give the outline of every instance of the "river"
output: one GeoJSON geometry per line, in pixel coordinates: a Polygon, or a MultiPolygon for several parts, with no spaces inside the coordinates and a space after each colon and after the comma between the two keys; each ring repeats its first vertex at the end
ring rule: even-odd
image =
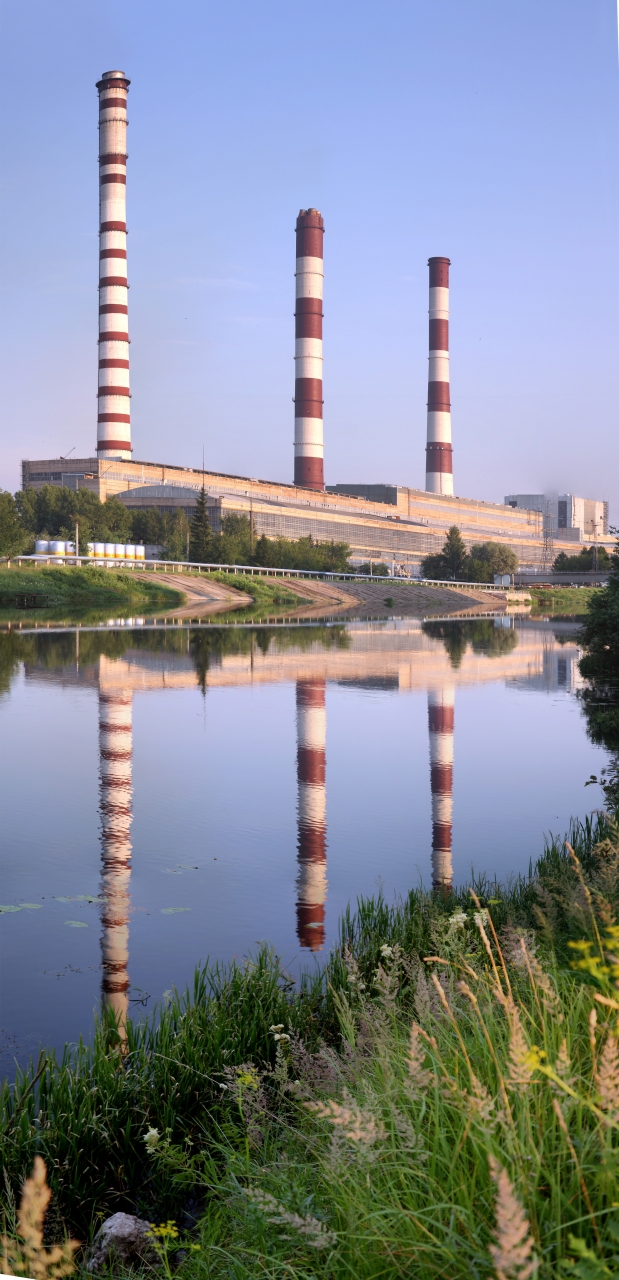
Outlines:
{"type": "Polygon", "coordinates": [[[121,1016],[149,1011],[173,986],[184,987],[199,961],[248,956],[265,939],[292,973],[321,959],[337,938],[338,918],[347,903],[381,889],[389,900],[416,885],[463,883],[474,873],[504,879],[523,872],[542,850],[544,833],[566,831],[571,816],[581,816],[603,802],[598,789],[583,783],[605,763],[606,752],[590,743],[577,694],[579,686],[577,624],[500,616],[456,622],[400,619],[292,626],[148,626],[143,619],[118,620],[117,625],[3,633],[2,756],[2,999],[0,1071],[10,1075],[43,1045],[57,1046],[92,1034],[93,1012],[104,997],[121,1016]]]}

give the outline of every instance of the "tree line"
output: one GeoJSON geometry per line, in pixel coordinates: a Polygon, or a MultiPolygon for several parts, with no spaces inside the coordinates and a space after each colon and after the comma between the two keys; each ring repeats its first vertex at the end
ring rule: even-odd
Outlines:
{"type": "Polygon", "coordinates": [[[76,491],[53,485],[44,485],[41,490],[27,489],[14,493],[0,491],[0,556],[32,553],[36,538],[71,540],[75,537],[75,520],[79,522],[79,553],[86,556],[89,542],[140,543],[161,546],[161,558],[169,560],[303,569],[321,571],[352,572],[349,562],[350,549],[347,543],[317,543],[311,536],[294,540],[280,537],[273,539],[258,535],[248,516],[231,514],[223,517],[220,531],[213,530],[209,518],[205,490],[200,492],[193,516],[189,520],[182,508],[170,514],[155,507],[130,510],[114,495],[102,503],[96,494],[86,488],[76,491]]]}
{"type": "Polygon", "coordinates": [[[495,574],[512,574],[518,570],[518,557],[510,547],[491,541],[474,545],[469,553],[458,526],[454,525],[449,530],[441,552],[427,556],[422,560],[421,567],[422,576],[426,578],[447,580],[477,582],[492,582],[495,574]]]}

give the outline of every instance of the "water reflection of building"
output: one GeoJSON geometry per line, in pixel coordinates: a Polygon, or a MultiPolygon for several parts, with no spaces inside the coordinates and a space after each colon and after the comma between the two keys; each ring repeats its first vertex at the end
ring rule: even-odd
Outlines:
{"type": "Polygon", "coordinates": [[[454,732],[454,714],[455,690],[453,686],[445,686],[439,690],[429,690],[428,699],[432,808],[432,878],[434,887],[445,890],[451,889],[453,877],[452,850],[454,732]]]}
{"type": "Polygon", "coordinates": [[[104,899],[101,911],[102,989],[103,1004],[113,1012],[123,1034],[127,1018],[130,981],[128,974],[131,854],[132,788],[132,688],[105,690],[99,687],[100,806],[102,865],[102,895],[104,899]]]}
{"type": "Polygon", "coordinates": [[[327,890],[326,867],[326,715],[325,697],[326,682],[322,680],[297,681],[296,690],[298,808],[298,854],[299,872],[297,882],[297,933],[301,945],[315,951],[321,949],[325,940],[325,902],[327,890]]]}

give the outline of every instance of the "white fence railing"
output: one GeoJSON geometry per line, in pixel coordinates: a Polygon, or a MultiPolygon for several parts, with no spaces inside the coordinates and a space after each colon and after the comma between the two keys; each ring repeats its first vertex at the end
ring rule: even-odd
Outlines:
{"type": "Polygon", "coordinates": [[[64,553],[60,554],[23,555],[8,557],[8,563],[53,566],[64,564],[77,565],[81,564],[109,568],[137,569],[141,572],[147,571],[171,573],[193,572],[202,573],[222,572],[232,575],[240,575],[356,582],[360,581],[417,585],[465,590],[471,588],[503,596],[508,588],[492,584],[451,580],[438,580],[400,575],[364,574],[340,572],[192,562],[184,561],[128,559],[114,556],[94,557],[64,553]]]}

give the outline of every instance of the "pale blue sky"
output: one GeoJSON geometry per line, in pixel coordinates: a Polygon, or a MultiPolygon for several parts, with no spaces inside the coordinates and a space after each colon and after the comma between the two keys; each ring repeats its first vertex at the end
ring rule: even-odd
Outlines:
{"type": "Polygon", "coordinates": [[[292,479],[294,224],[300,206],[316,205],[325,216],[325,472],[327,481],[387,481],[423,487],[427,361],[427,257],[444,253],[452,259],[452,397],[456,493],[501,501],[505,493],[551,487],[611,499],[611,518],[619,523],[618,372],[619,83],[615,0],[315,0],[311,5],[279,0],[174,0],[4,0],[2,26],[4,315],[2,349],[4,364],[2,486],[19,486],[19,458],[91,453],[96,436],[97,282],[97,80],[105,69],[122,68],[130,78],[128,212],[134,458],[190,465],[214,469],[288,481],[292,479]]]}

